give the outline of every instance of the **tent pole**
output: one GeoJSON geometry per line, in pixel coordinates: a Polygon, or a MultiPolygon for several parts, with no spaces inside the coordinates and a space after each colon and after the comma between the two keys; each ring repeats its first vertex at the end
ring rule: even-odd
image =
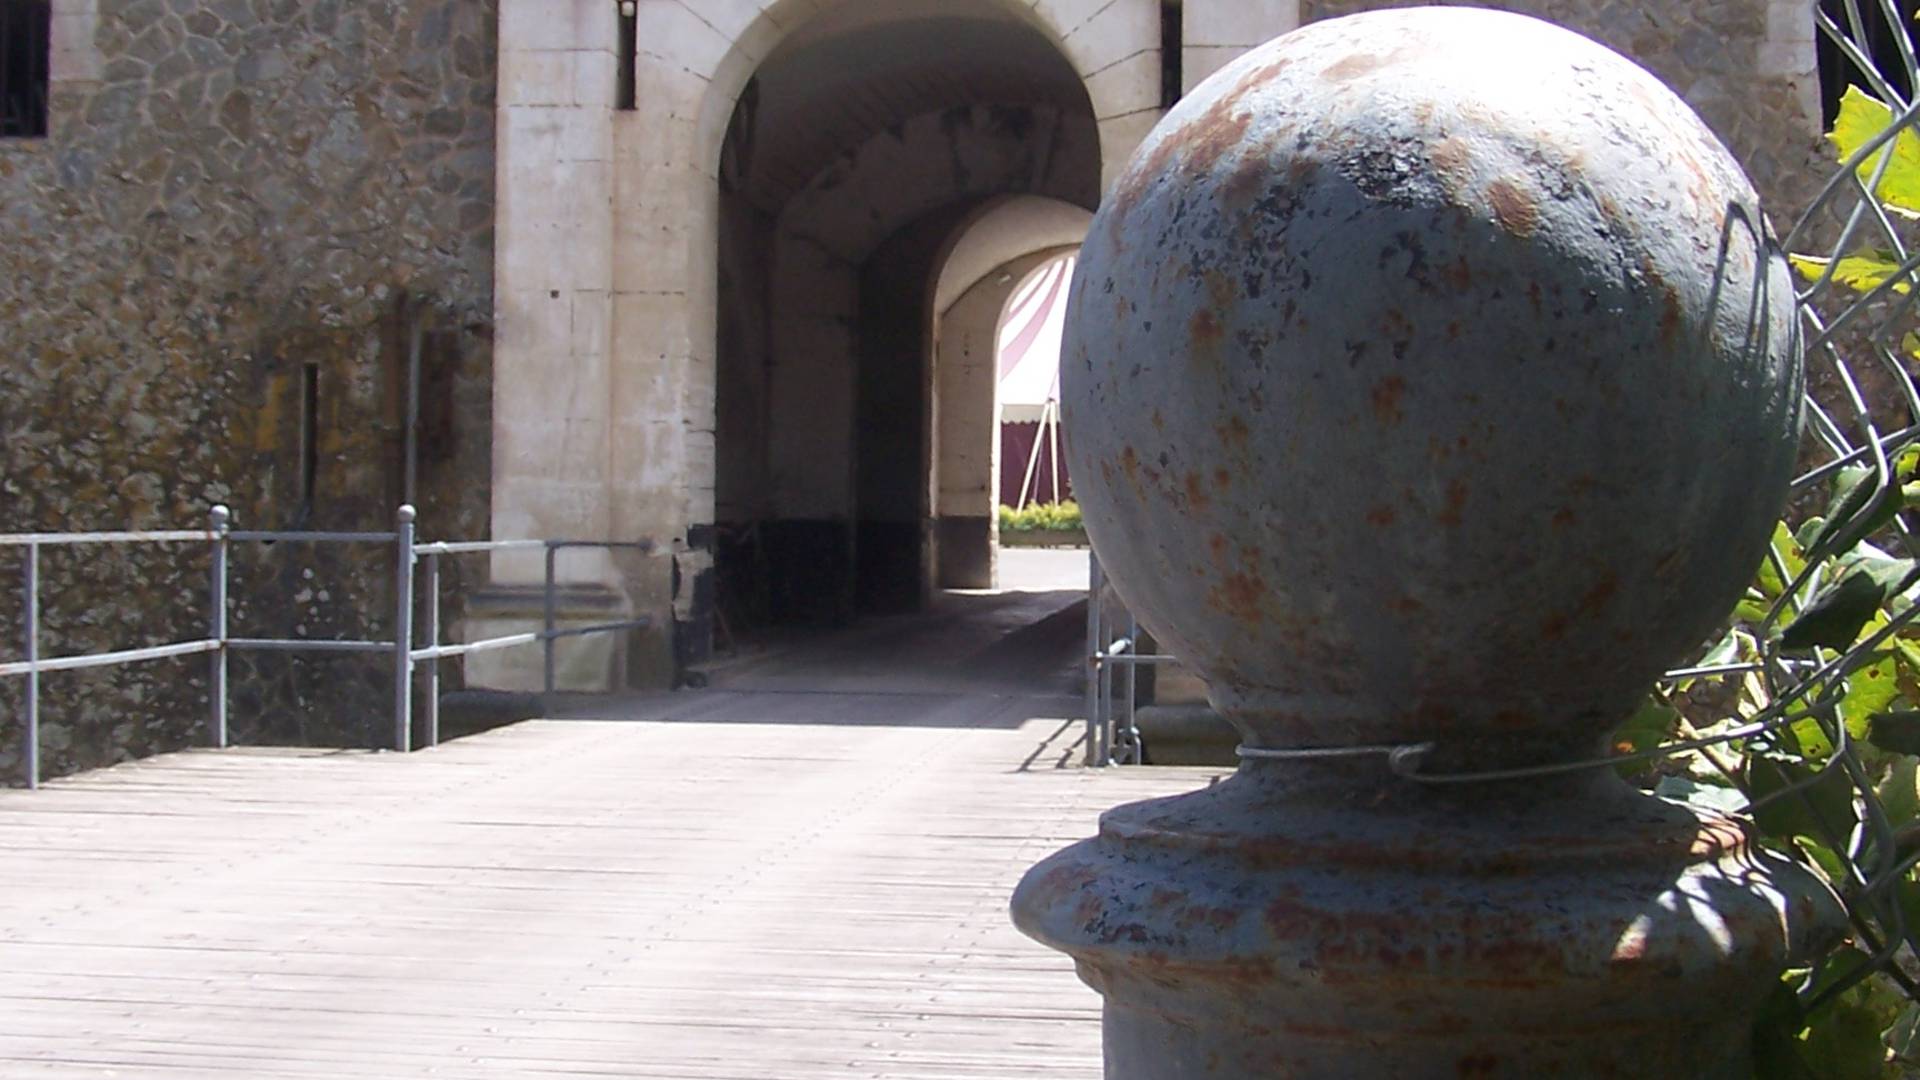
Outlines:
{"type": "Polygon", "coordinates": [[[1060,480],[1059,433],[1059,407],[1057,399],[1048,401],[1045,414],[1052,420],[1049,430],[1049,448],[1053,502],[1057,504],[1063,501],[1060,480]]]}

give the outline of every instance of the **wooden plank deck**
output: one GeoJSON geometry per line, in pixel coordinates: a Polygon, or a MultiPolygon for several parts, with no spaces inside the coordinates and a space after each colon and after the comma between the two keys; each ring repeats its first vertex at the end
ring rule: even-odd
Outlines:
{"type": "Polygon", "coordinates": [[[636,699],[623,708],[638,719],[528,722],[410,756],[307,750],[179,753],[57,782],[37,793],[0,790],[0,1077],[425,1077],[844,1078],[1099,1077],[1098,998],[1076,980],[1069,963],[1012,930],[1005,904],[1018,875],[1049,851],[1090,832],[1100,808],[1205,784],[1199,770],[1076,770],[1071,699],[1000,694],[712,692],[636,699]]]}

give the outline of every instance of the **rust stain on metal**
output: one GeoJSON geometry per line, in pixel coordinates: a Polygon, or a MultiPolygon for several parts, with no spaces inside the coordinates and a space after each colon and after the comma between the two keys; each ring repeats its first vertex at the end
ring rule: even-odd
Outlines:
{"type": "Polygon", "coordinates": [[[1539,223],[1539,209],[1533,197],[1509,180],[1502,178],[1493,182],[1488,188],[1488,199],[1497,220],[1507,232],[1522,238],[1532,235],[1539,223]]]}
{"type": "Polygon", "coordinates": [[[1684,323],[1684,314],[1680,296],[1672,286],[1663,283],[1662,288],[1663,293],[1660,332],[1663,341],[1672,344],[1681,333],[1684,323]]]}
{"type": "Polygon", "coordinates": [[[1164,433],[1165,427],[1165,419],[1160,409],[1156,407],[1151,414],[1150,420],[1152,425],[1157,433],[1164,433]]]}
{"type": "Polygon", "coordinates": [[[1214,485],[1216,489],[1224,491],[1231,486],[1232,475],[1226,468],[1216,468],[1213,475],[1214,485]]]}
{"type": "Polygon", "coordinates": [[[1571,508],[1562,507],[1553,514],[1551,521],[1551,527],[1557,531],[1562,531],[1572,527],[1576,520],[1576,515],[1571,508]]]}
{"type": "Polygon", "coordinates": [[[1405,380],[1399,376],[1385,376],[1375,383],[1371,392],[1371,406],[1376,419],[1382,425],[1391,427],[1399,424],[1404,417],[1401,404],[1406,388],[1405,380]]]}
{"type": "Polygon", "coordinates": [[[1321,78],[1331,81],[1350,81],[1379,70],[1397,58],[1397,52],[1384,55],[1362,53],[1356,53],[1345,57],[1321,71],[1321,78]]]}
{"type": "Polygon", "coordinates": [[[1189,471],[1184,477],[1184,487],[1188,508],[1195,511],[1204,511],[1210,507],[1211,499],[1204,486],[1202,475],[1195,471],[1189,471]]]}
{"type": "Polygon", "coordinates": [[[1450,481],[1447,486],[1444,505],[1440,513],[1434,519],[1441,525],[1448,528],[1456,528],[1462,523],[1464,510],[1468,495],[1468,489],[1464,481],[1457,478],[1450,481]]]}
{"type": "Polygon", "coordinates": [[[1215,429],[1223,446],[1231,450],[1245,449],[1251,431],[1243,419],[1235,414],[1215,429]]]}
{"type": "Polygon", "coordinates": [[[1224,336],[1224,328],[1217,317],[1211,309],[1203,309],[1194,313],[1189,324],[1189,334],[1197,354],[1212,357],[1224,336]]]}
{"type": "Polygon", "coordinates": [[[1209,537],[1208,548],[1215,565],[1223,568],[1227,565],[1228,557],[1229,542],[1223,534],[1216,532],[1209,537]]]}
{"type": "Polygon", "coordinates": [[[1584,594],[1576,610],[1578,614],[1587,617],[1596,617],[1609,605],[1619,589],[1619,583],[1617,577],[1610,573],[1584,594]]]}
{"type": "Polygon", "coordinates": [[[1244,624],[1257,625],[1263,621],[1262,599],[1267,595],[1267,585],[1263,577],[1256,572],[1237,572],[1224,576],[1222,583],[1209,591],[1208,602],[1216,610],[1244,624]]]}

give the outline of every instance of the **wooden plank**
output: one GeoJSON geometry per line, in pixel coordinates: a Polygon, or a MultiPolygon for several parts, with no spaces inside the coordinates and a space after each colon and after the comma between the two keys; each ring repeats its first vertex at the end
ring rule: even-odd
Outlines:
{"type": "Polygon", "coordinates": [[[0,793],[0,1074],[9,1077],[670,1077],[699,1080],[835,1077],[976,1078],[1099,1077],[1098,999],[1075,979],[1069,963],[1014,932],[1005,905],[1019,874],[1058,845],[1091,832],[1101,808],[1205,784],[1204,770],[1072,770],[1073,701],[1013,694],[720,692],[629,699],[621,719],[529,722],[414,755],[252,750],[174,754],[56,782],[39,792],[0,793]]]}

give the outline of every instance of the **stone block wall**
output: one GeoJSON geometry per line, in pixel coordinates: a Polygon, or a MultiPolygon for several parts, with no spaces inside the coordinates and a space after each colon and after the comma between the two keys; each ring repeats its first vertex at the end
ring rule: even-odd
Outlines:
{"type": "MultiPolygon", "coordinates": [[[[409,353],[423,357],[418,492],[424,535],[484,535],[489,493],[495,62],[495,0],[63,0],[57,5],[49,138],[0,141],[0,530],[195,527],[213,502],[229,502],[244,527],[386,528],[401,497],[403,417],[409,353]]],[[[43,564],[46,656],[203,636],[207,617],[207,553],[198,545],[177,551],[125,550],[47,556],[43,564]]],[[[205,658],[45,678],[47,772],[58,774],[203,740],[205,658]]],[[[382,636],[389,620],[393,555],[384,548],[296,550],[236,550],[232,632],[260,636],[382,636]]],[[[273,656],[235,665],[232,720],[239,739],[358,745],[386,738],[387,670],[369,658],[303,662],[273,656]]],[[[19,780],[20,680],[0,682],[0,783],[19,780]]],[[[18,657],[18,559],[0,552],[0,656],[18,657]]]]}
{"type": "MultiPolygon", "coordinates": [[[[1672,3],[1637,0],[1478,0],[1473,4],[1534,15],[1581,32],[1629,56],[1656,74],[1695,108],[1749,170],[1778,228],[1790,228],[1792,215],[1808,203],[1828,168],[1819,140],[1820,116],[1811,0],[1688,0],[1672,3]]],[[[1301,0],[1302,20],[1307,22],[1381,8],[1414,6],[1412,0],[1301,0]]]]}

